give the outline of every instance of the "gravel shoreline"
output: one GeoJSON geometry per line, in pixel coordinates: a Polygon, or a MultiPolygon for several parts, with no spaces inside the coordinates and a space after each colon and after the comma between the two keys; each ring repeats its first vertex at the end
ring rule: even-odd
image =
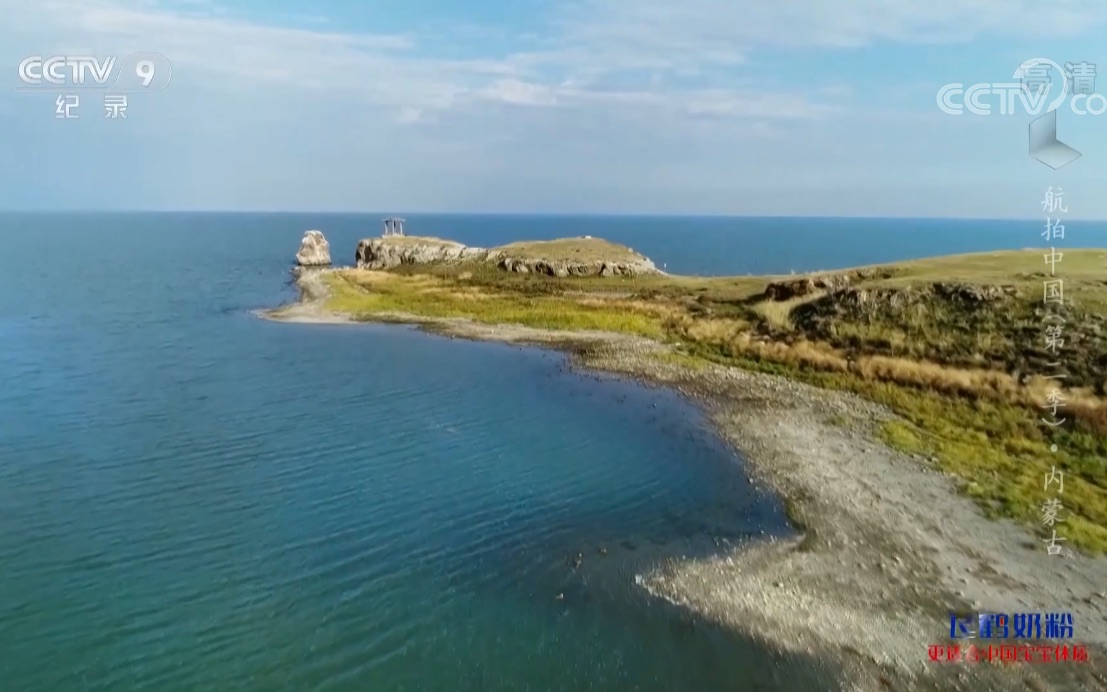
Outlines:
{"type": "MultiPolygon", "coordinates": [[[[827,689],[886,690],[1107,690],[1107,560],[1070,553],[1049,557],[1035,535],[1009,521],[989,521],[972,502],[956,493],[953,480],[926,460],[889,449],[874,434],[879,423],[894,416],[889,410],[850,394],[819,389],[783,378],[721,366],[686,367],[664,357],[670,347],[648,339],[589,332],[554,332],[509,325],[488,326],[461,319],[426,319],[411,315],[385,314],[378,321],[411,323],[448,336],[561,348],[573,352],[578,365],[674,388],[700,403],[723,436],[747,461],[749,472],[783,496],[803,535],[797,539],[750,545],[725,555],[664,565],[642,581],[646,590],[703,618],[737,630],[782,653],[810,655],[842,673],[827,689]],[[949,644],[949,612],[1072,612],[1076,642],[1089,646],[1088,664],[1015,665],[931,663],[927,646],[949,644]]],[[[352,323],[323,309],[326,290],[318,271],[300,276],[301,302],[258,314],[270,320],[304,323],[352,323]]]]}

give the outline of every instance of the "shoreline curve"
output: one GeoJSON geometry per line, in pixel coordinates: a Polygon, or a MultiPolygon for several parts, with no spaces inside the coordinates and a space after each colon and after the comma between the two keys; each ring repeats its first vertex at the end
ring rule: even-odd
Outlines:
{"type": "Polygon", "coordinates": [[[745,462],[745,471],[783,499],[799,537],[747,545],[717,557],[662,564],[640,584],[650,594],[784,653],[808,655],[841,671],[840,689],[1011,689],[1024,684],[1039,689],[1102,689],[1107,676],[1107,560],[1078,555],[1063,559],[1047,556],[1023,528],[1008,520],[989,521],[971,501],[957,494],[952,479],[923,460],[888,448],[877,436],[878,424],[895,417],[888,409],[851,394],[817,388],[782,377],[681,358],[667,345],[647,338],[601,332],[550,331],[517,325],[487,325],[460,318],[433,318],[401,313],[381,313],[364,320],[330,312],[324,307],[329,293],[322,278],[331,269],[301,272],[296,281],[302,296],[295,303],[253,313],[270,321],[305,324],[359,324],[367,322],[406,324],[449,337],[567,350],[576,366],[671,388],[701,407],[719,435],[745,462]],[[1078,643],[1089,645],[1091,664],[1044,666],[930,663],[928,646],[949,644],[950,612],[1020,612],[1072,612],[1078,643]]]}

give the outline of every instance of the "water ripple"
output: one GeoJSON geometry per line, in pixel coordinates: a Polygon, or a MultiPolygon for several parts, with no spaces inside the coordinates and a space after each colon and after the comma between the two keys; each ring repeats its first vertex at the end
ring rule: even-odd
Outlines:
{"type": "Polygon", "coordinates": [[[373,689],[604,689],[706,688],[720,669],[740,679],[750,673],[692,638],[682,639],[633,597],[630,567],[684,548],[710,530],[729,535],[784,522],[779,506],[731,480],[741,475],[732,455],[706,434],[698,414],[674,397],[615,380],[601,383],[567,372],[560,356],[487,344],[447,341],[397,327],[305,328],[256,320],[241,311],[290,297],[279,281],[289,259],[270,240],[282,232],[294,242],[303,228],[229,228],[220,220],[218,242],[203,223],[150,237],[125,224],[115,231],[128,271],[77,261],[96,254],[97,237],[54,229],[39,237],[67,238],[36,274],[1,257],[0,281],[18,280],[19,290],[0,290],[0,369],[6,376],[0,397],[0,531],[0,643],[5,686],[18,690],[373,689]],[[565,557],[584,550],[585,565],[574,571],[565,557]],[[595,546],[612,547],[601,561],[595,546]]]}

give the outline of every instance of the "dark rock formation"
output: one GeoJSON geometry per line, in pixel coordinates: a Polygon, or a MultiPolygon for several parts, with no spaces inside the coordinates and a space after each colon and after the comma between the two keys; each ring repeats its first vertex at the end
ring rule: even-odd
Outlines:
{"type": "Polygon", "coordinates": [[[1005,297],[1014,296],[1017,292],[1015,287],[990,285],[986,286],[960,283],[936,282],[930,288],[936,296],[949,300],[956,300],[964,303],[975,304],[993,303],[1005,297]]]}
{"type": "Polygon", "coordinates": [[[896,287],[881,286],[864,288],[855,286],[833,291],[798,306],[791,314],[796,325],[812,333],[829,339],[832,332],[830,325],[840,320],[852,321],[889,320],[906,311],[915,311],[924,307],[930,310],[928,319],[934,320],[934,327],[952,329],[955,321],[978,311],[1004,309],[1005,302],[1017,295],[1017,290],[1010,286],[985,286],[948,282],[935,282],[927,285],[896,287]]]}
{"type": "Polygon", "coordinates": [[[764,295],[766,299],[777,301],[785,301],[795,298],[823,292],[837,292],[842,291],[859,282],[867,280],[889,278],[895,275],[896,269],[874,269],[872,270],[859,270],[839,273],[804,276],[769,283],[765,290],[764,295]]]}
{"type": "Polygon", "coordinates": [[[769,283],[765,290],[765,297],[770,300],[779,301],[786,301],[797,297],[801,297],[824,291],[835,291],[843,289],[849,286],[852,278],[847,274],[831,274],[833,275],[809,276],[769,283]]]}
{"type": "Polygon", "coordinates": [[[939,301],[943,303],[960,305],[966,308],[972,308],[994,304],[1017,294],[1016,288],[1009,286],[990,286],[943,282],[935,282],[928,286],[895,288],[891,287],[860,288],[856,287],[846,288],[833,292],[822,301],[862,311],[873,309],[878,310],[895,310],[924,302],[939,301]]]}

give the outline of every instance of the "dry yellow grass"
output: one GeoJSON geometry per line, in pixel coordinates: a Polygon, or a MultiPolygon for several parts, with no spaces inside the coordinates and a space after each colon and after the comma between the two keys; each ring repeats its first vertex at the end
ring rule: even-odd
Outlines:
{"type": "Polygon", "coordinates": [[[827,292],[817,292],[809,295],[784,301],[775,301],[767,300],[754,304],[752,308],[755,312],[763,316],[772,327],[787,331],[793,331],[795,326],[791,316],[794,310],[801,305],[812,302],[824,296],[827,292]]]}

